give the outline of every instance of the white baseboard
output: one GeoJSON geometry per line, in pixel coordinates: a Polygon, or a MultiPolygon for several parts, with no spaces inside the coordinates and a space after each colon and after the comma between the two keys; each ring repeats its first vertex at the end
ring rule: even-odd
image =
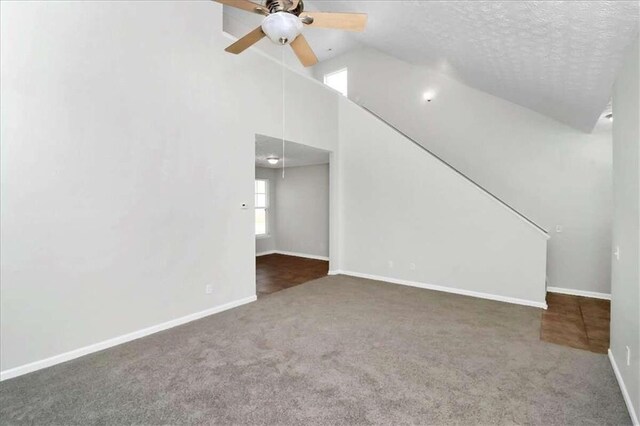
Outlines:
{"type": "Polygon", "coordinates": [[[611,294],[579,290],[547,286],[547,292],[578,296],[593,298],[608,300],[611,300],[611,294]]]}
{"type": "Polygon", "coordinates": [[[528,300],[497,295],[473,291],[443,286],[424,283],[400,279],[386,277],[349,271],[331,271],[335,275],[341,274],[351,276],[368,279],[387,282],[402,285],[444,292],[462,295],[503,302],[539,308],[547,309],[547,302],[539,302],[528,300]]]}
{"type": "Polygon", "coordinates": [[[278,254],[297,257],[307,258],[316,260],[329,261],[329,257],[324,256],[320,256],[302,253],[276,250],[265,252],[256,254],[256,257],[265,255],[274,254],[278,254]]]}
{"type": "Polygon", "coordinates": [[[329,257],[308,254],[295,252],[290,252],[277,250],[276,253],[283,255],[299,257],[313,259],[318,260],[329,261],[329,257]]]}
{"type": "Polygon", "coordinates": [[[337,275],[341,274],[341,271],[337,270],[329,270],[327,274],[328,275],[330,276],[337,275]]]}
{"type": "Polygon", "coordinates": [[[634,408],[632,404],[631,398],[628,392],[613,355],[610,348],[608,351],[608,357],[612,366],[616,378],[622,393],[626,405],[630,416],[634,426],[639,426],[640,424],[636,413],[634,408]]]}
{"type": "Polygon", "coordinates": [[[146,328],[90,345],[44,359],[13,368],[0,372],[0,381],[6,380],[71,360],[143,337],[168,329],[196,320],[224,311],[258,300],[255,295],[205,310],[146,328]]]}

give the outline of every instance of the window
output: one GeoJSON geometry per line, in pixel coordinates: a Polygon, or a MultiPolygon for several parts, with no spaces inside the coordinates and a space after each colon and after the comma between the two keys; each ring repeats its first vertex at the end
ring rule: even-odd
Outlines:
{"type": "Polygon", "coordinates": [[[255,235],[264,237],[268,235],[267,219],[268,199],[268,180],[256,179],[255,182],[255,235]]]}
{"type": "Polygon", "coordinates": [[[324,75],[324,84],[342,93],[345,97],[348,96],[348,74],[347,67],[343,69],[329,74],[324,75]]]}

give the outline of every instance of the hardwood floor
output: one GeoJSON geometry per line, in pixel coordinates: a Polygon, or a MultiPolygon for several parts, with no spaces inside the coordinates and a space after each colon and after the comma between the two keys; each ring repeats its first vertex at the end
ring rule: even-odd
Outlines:
{"type": "Polygon", "coordinates": [[[566,346],[587,350],[593,352],[606,354],[609,346],[610,301],[605,300],[551,293],[547,293],[547,299],[548,309],[542,314],[541,333],[541,340],[566,346]]]}
{"type": "MultiPolygon", "coordinates": [[[[541,340],[565,346],[606,354],[609,347],[610,302],[605,300],[551,293],[547,293],[547,299],[548,309],[542,313],[540,336],[541,340]]],[[[258,298],[328,275],[328,262],[324,261],[277,254],[256,257],[256,281],[258,298]]]]}
{"type": "Polygon", "coordinates": [[[327,275],[329,262],[325,261],[277,254],[273,254],[256,257],[256,276],[257,296],[262,297],[272,293],[310,281],[327,275]]]}

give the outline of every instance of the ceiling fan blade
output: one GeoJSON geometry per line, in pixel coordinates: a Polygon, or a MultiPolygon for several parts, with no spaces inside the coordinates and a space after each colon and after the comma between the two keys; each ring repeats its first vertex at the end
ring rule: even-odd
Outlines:
{"type": "Polygon", "coordinates": [[[258,27],[226,48],[225,51],[236,54],[238,54],[242,52],[256,43],[262,39],[265,35],[261,27],[258,27]]]}
{"type": "Polygon", "coordinates": [[[318,59],[303,35],[301,34],[290,44],[301,63],[306,67],[314,65],[318,62],[318,59]]]}
{"type": "Polygon", "coordinates": [[[269,12],[266,8],[259,4],[257,4],[247,0],[213,0],[219,3],[254,13],[265,15],[269,15],[269,12]]]}
{"type": "Polygon", "coordinates": [[[367,14],[359,13],[342,13],[320,12],[304,12],[300,17],[304,23],[312,27],[322,28],[339,29],[350,31],[355,31],[360,32],[364,31],[367,21],[367,14]],[[313,20],[306,19],[306,17],[311,17],[313,20]]]}

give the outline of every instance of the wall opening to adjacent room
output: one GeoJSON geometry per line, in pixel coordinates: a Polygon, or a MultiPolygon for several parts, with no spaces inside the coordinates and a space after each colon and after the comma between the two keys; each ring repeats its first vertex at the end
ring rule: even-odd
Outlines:
{"type": "Polygon", "coordinates": [[[260,297],[325,276],[329,269],[330,210],[330,152],[286,140],[283,147],[283,140],[257,134],[255,150],[255,201],[256,275],[256,294],[260,297]]]}

